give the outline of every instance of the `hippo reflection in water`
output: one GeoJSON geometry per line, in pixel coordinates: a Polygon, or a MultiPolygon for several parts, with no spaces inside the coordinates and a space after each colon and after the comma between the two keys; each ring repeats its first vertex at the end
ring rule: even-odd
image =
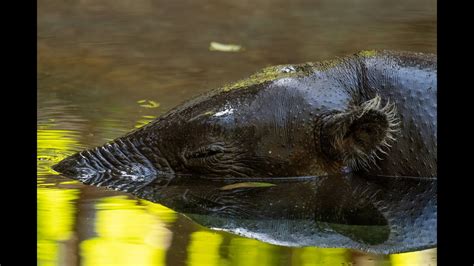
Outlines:
{"type": "Polygon", "coordinates": [[[411,52],[365,51],[351,56],[324,62],[269,67],[246,79],[202,95],[179,106],[148,124],[102,146],[74,154],[55,165],[53,169],[68,177],[90,184],[102,185],[118,190],[133,192],[137,196],[157,201],[183,212],[204,225],[245,235],[273,243],[300,246],[308,245],[349,247],[385,253],[409,250],[433,246],[436,242],[436,193],[434,187],[437,174],[437,64],[436,56],[411,52]],[[202,178],[222,179],[207,182],[227,182],[234,178],[246,179],[251,183],[258,178],[271,182],[277,177],[293,177],[314,176],[315,182],[284,183],[276,186],[261,188],[210,190],[175,181],[183,179],[189,183],[204,182],[202,178]],[[170,187],[162,182],[181,184],[170,187]]]}
{"type": "Polygon", "coordinates": [[[211,229],[225,231],[276,245],[298,247],[306,246],[351,248],[373,253],[385,254],[412,251],[435,247],[437,242],[437,195],[436,188],[437,182],[434,178],[378,177],[347,175],[319,177],[277,178],[228,180],[205,179],[184,177],[158,177],[156,182],[142,186],[141,182],[129,182],[119,178],[97,175],[92,179],[87,179],[86,184],[109,187],[133,194],[138,197],[162,204],[181,213],[198,223],[211,229]]]}

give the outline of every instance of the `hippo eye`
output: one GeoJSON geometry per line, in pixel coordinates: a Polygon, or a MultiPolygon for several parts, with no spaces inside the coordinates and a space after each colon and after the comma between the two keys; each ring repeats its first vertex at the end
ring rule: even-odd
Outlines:
{"type": "Polygon", "coordinates": [[[211,144],[213,145],[204,146],[192,152],[189,152],[184,156],[188,159],[202,159],[216,156],[217,155],[224,153],[224,148],[222,145],[216,144],[211,144]]]}

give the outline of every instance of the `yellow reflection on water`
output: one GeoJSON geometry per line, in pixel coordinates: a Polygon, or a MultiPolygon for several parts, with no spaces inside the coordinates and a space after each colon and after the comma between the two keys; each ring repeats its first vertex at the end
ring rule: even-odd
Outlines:
{"type": "Polygon", "coordinates": [[[191,234],[191,241],[188,247],[188,258],[187,265],[197,266],[201,265],[216,266],[224,264],[220,260],[219,250],[222,240],[222,236],[217,233],[213,232],[203,231],[199,231],[191,234]]]}
{"type": "Polygon", "coordinates": [[[57,129],[49,129],[48,126],[42,126],[44,129],[38,129],[37,136],[37,172],[38,176],[42,176],[54,174],[58,174],[50,167],[77,150],[79,145],[77,132],[71,130],[57,129]]]}
{"type": "Polygon", "coordinates": [[[83,261],[83,265],[164,265],[166,253],[171,241],[172,233],[166,228],[166,224],[156,215],[147,211],[148,207],[137,205],[137,201],[128,198],[124,196],[115,196],[101,199],[96,206],[97,211],[96,215],[95,230],[98,236],[84,241],[80,244],[81,254],[83,261]]]}
{"type": "Polygon", "coordinates": [[[239,237],[235,237],[230,241],[229,250],[229,256],[231,260],[233,265],[252,266],[275,265],[279,264],[280,258],[280,253],[281,248],[276,246],[265,243],[252,239],[245,238],[239,237]]]}
{"type": "Polygon", "coordinates": [[[177,215],[176,211],[175,211],[160,204],[159,204],[144,200],[139,200],[140,204],[144,206],[150,214],[152,214],[158,217],[163,222],[167,224],[171,224],[172,223],[177,219],[177,215]]]}
{"type": "Polygon", "coordinates": [[[152,121],[156,118],[156,116],[150,115],[144,115],[139,119],[138,119],[136,123],[135,128],[139,128],[142,127],[152,121]]]}
{"type": "Polygon", "coordinates": [[[77,199],[79,191],[76,189],[66,189],[68,190],[53,188],[38,188],[37,193],[37,235],[38,239],[37,248],[37,253],[38,265],[61,265],[60,258],[66,256],[60,252],[65,250],[61,248],[62,242],[69,240],[73,234],[74,228],[75,207],[73,201],[77,199]]]}
{"type": "Polygon", "coordinates": [[[350,250],[342,248],[325,248],[309,247],[305,247],[294,251],[298,260],[299,258],[300,265],[306,266],[321,265],[351,265],[351,256],[350,250]]]}
{"type": "Polygon", "coordinates": [[[436,259],[436,255],[437,249],[429,249],[427,250],[419,251],[396,254],[392,254],[390,255],[390,259],[391,265],[397,266],[412,265],[435,265],[436,259]]]}

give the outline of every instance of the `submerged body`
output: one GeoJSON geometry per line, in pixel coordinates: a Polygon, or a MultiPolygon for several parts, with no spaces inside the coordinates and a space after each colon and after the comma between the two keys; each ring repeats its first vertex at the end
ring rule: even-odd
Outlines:
{"type": "Polygon", "coordinates": [[[323,62],[269,67],[247,79],[210,92],[181,105],[143,127],[100,147],[80,152],[65,159],[52,168],[68,177],[85,180],[99,173],[133,181],[142,180],[162,174],[186,174],[210,177],[243,177],[322,176],[346,172],[357,172],[368,175],[437,177],[437,99],[436,56],[410,52],[366,51],[349,57],[323,62]]]}

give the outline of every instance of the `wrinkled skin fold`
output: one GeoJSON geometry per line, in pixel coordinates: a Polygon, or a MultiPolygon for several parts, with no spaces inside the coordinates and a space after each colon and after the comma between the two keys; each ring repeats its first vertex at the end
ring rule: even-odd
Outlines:
{"type": "Polygon", "coordinates": [[[177,107],[143,127],[102,146],[77,153],[65,159],[52,168],[66,176],[85,181],[97,175],[107,176],[133,182],[138,180],[153,182],[155,175],[171,174],[226,178],[237,177],[241,178],[299,176],[327,176],[343,172],[381,176],[436,177],[437,151],[436,92],[436,56],[418,53],[385,51],[365,51],[348,57],[315,63],[269,67],[244,80],[223,87],[191,100],[177,107]]]}

